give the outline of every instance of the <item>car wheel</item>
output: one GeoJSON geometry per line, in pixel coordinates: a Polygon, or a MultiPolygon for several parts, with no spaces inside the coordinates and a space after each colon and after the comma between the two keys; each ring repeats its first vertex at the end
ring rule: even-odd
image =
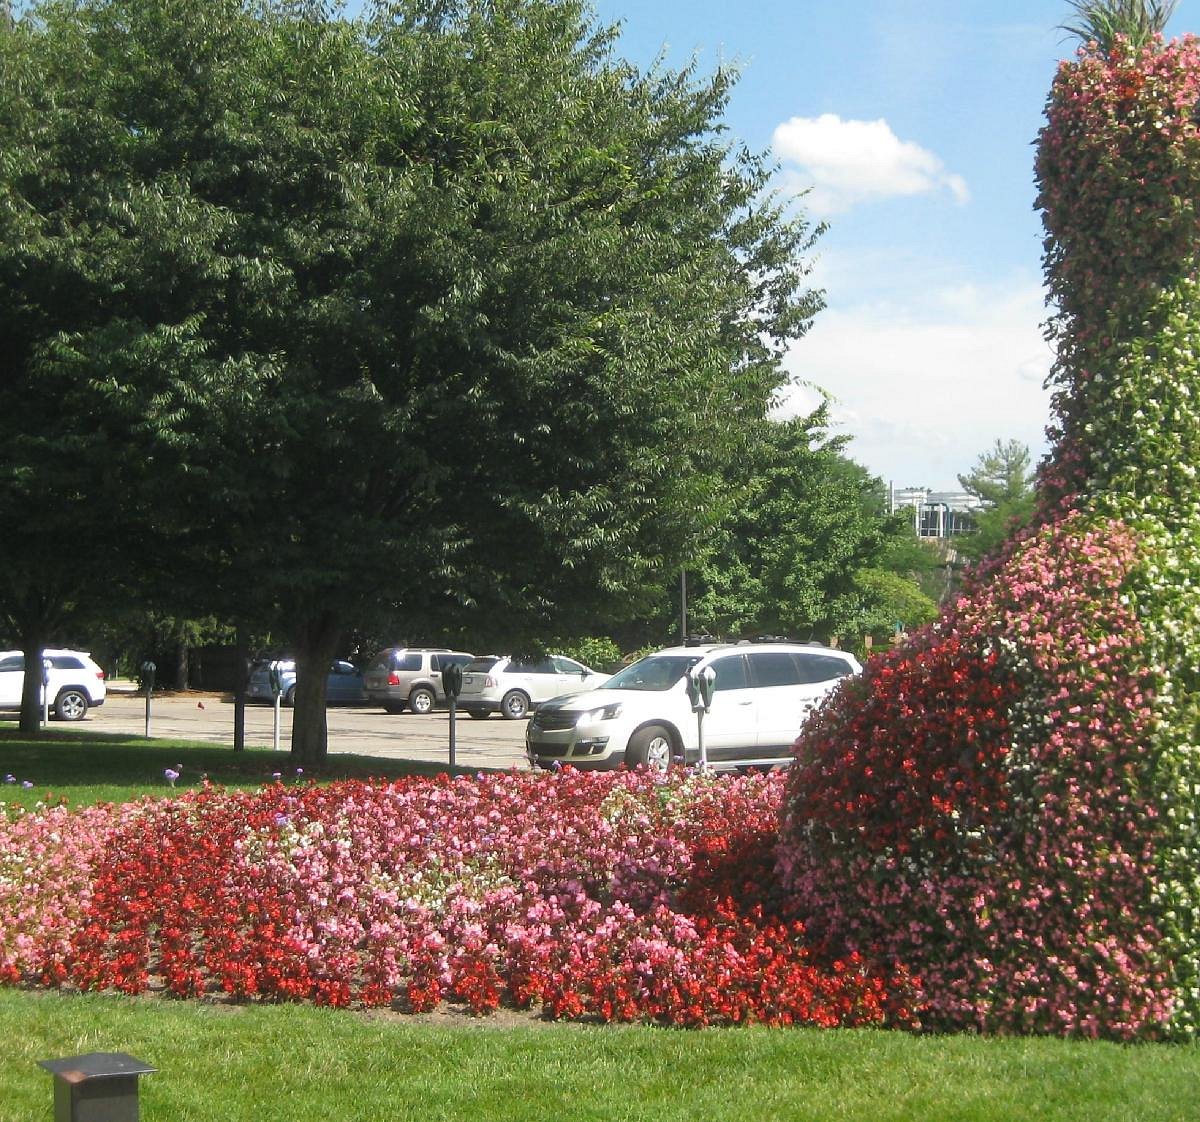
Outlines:
{"type": "Polygon", "coordinates": [[[425,687],[418,687],[409,694],[409,706],[413,713],[420,715],[426,715],[433,710],[435,703],[435,697],[432,691],[425,687]]]}
{"type": "Polygon", "coordinates": [[[296,688],[294,684],[286,690],[282,697],[282,705],[290,708],[294,706],[296,688]]]}
{"type": "Polygon", "coordinates": [[[490,718],[491,714],[491,710],[486,710],[474,708],[466,710],[470,717],[474,719],[482,720],[490,718]]]}
{"type": "Polygon", "coordinates": [[[382,704],[386,713],[392,715],[397,715],[402,713],[404,709],[404,704],[401,702],[390,702],[382,704]]]}
{"type": "Polygon", "coordinates": [[[55,713],[58,719],[66,721],[77,721],[82,719],[87,713],[89,706],[89,699],[82,691],[74,689],[65,689],[58,695],[55,705],[55,713]]]}
{"type": "Polygon", "coordinates": [[[627,767],[644,766],[654,771],[666,772],[674,760],[674,746],[669,731],[662,726],[652,725],[639,730],[631,737],[625,753],[627,767]]]}
{"type": "Polygon", "coordinates": [[[529,697],[521,691],[513,690],[505,694],[501,703],[501,712],[506,719],[513,720],[523,719],[528,715],[529,707],[529,697]]]}

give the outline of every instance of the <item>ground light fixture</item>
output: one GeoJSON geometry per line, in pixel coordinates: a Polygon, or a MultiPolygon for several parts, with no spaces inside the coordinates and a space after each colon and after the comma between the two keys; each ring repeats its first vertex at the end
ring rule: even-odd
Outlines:
{"type": "Polygon", "coordinates": [[[139,1122],[138,1077],[159,1070],[127,1054],[118,1052],[94,1052],[62,1059],[39,1061],[38,1065],[54,1075],[54,1122],[139,1122]]]}

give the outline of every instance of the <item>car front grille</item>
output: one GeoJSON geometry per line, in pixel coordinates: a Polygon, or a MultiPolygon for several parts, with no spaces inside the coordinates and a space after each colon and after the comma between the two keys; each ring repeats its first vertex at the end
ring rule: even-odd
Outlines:
{"type": "Polygon", "coordinates": [[[532,719],[532,728],[548,732],[563,731],[573,728],[578,718],[577,714],[563,713],[538,712],[532,719]]]}

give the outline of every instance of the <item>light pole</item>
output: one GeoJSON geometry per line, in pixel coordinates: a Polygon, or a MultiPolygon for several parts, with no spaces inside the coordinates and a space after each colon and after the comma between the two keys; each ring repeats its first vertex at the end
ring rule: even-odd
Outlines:
{"type": "Polygon", "coordinates": [[[681,569],[680,584],[680,619],[681,623],[680,640],[681,645],[686,645],[687,641],[687,588],[686,569],[681,569]]]}

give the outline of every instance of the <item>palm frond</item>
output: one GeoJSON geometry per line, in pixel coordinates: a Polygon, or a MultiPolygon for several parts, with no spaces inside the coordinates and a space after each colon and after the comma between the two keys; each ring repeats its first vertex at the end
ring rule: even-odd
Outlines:
{"type": "Polygon", "coordinates": [[[1134,47],[1141,47],[1163,32],[1176,7],[1177,0],[1068,0],[1077,15],[1076,22],[1060,25],[1061,29],[1077,37],[1085,44],[1093,42],[1105,53],[1110,53],[1118,37],[1124,38],[1134,47]]]}

